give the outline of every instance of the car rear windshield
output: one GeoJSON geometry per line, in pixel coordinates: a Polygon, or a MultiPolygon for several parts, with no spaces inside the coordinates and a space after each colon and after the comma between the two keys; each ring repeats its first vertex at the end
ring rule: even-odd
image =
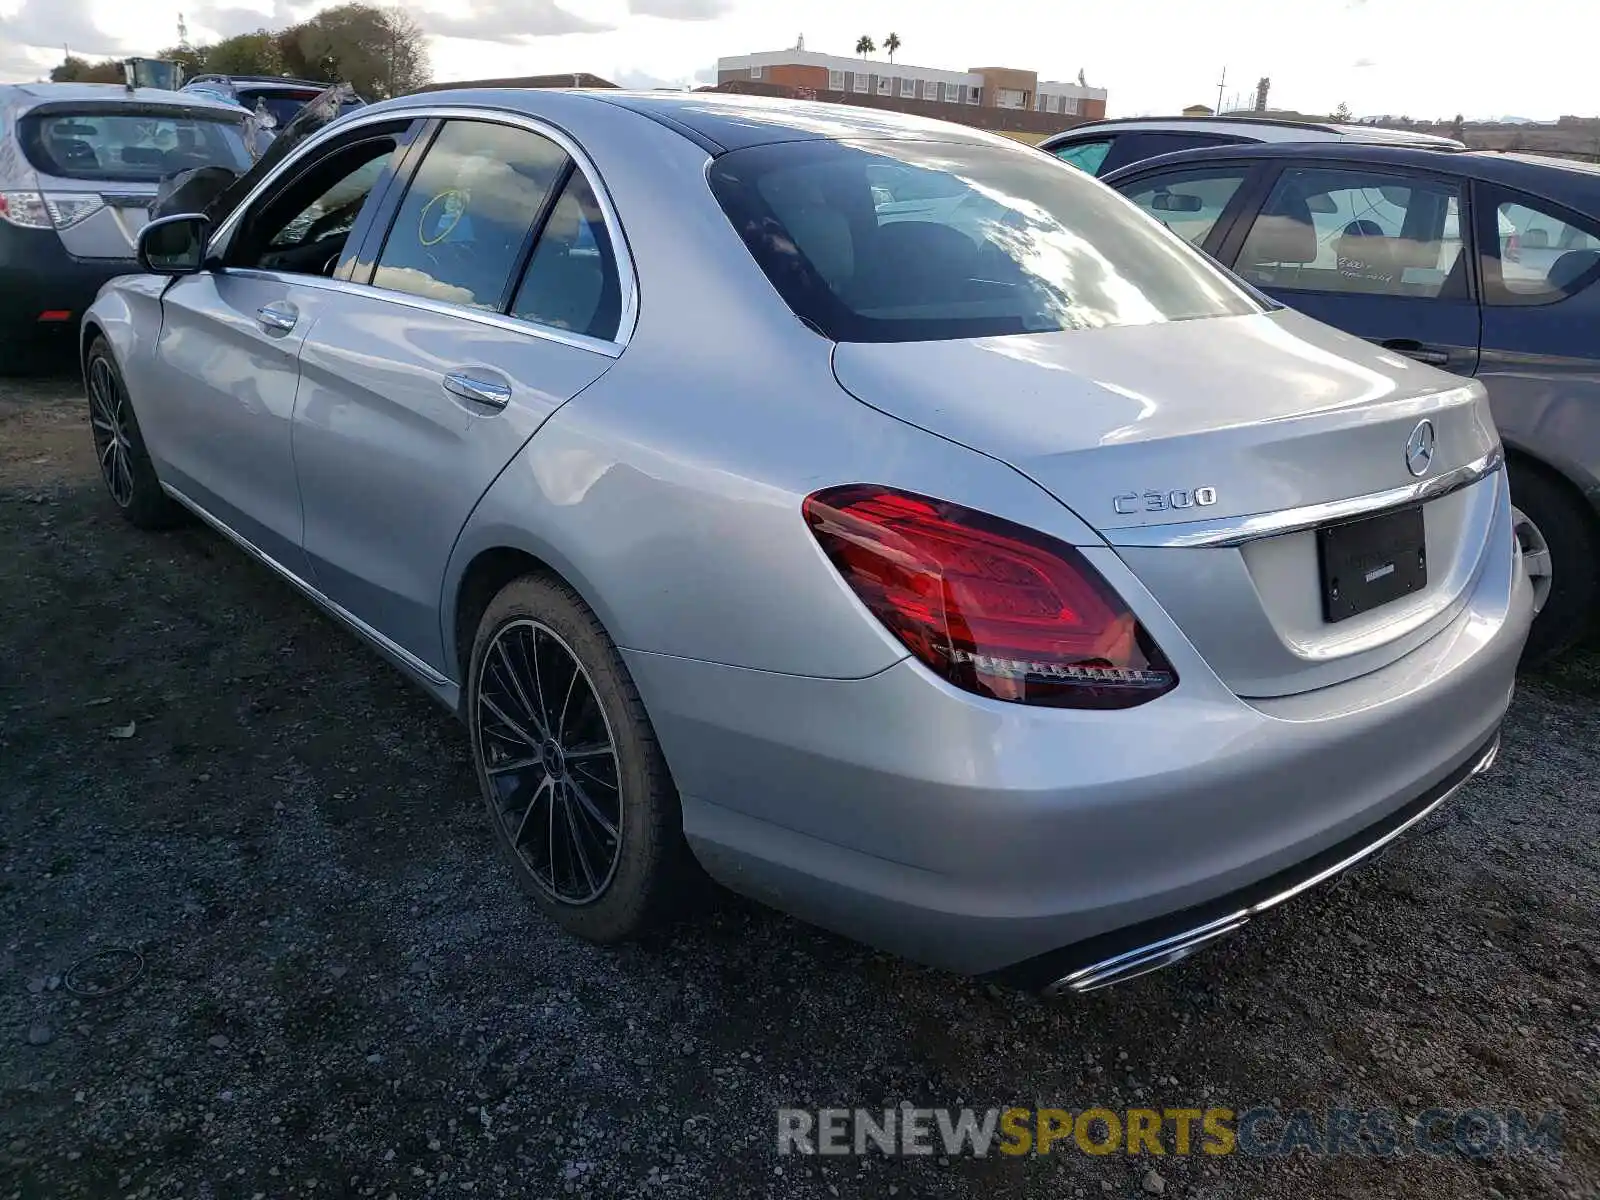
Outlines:
{"type": "MultiPolygon", "coordinates": [[[[289,91],[285,90],[256,91],[241,87],[239,94],[240,102],[253,111],[259,103],[276,119],[277,128],[281,129],[294,120],[304,106],[321,94],[318,90],[289,91]]],[[[361,101],[352,99],[341,103],[341,114],[364,106],[361,101]]]]}
{"type": "Polygon", "coordinates": [[[18,125],[25,152],[35,169],[49,176],[122,182],[156,182],[176,172],[203,166],[224,166],[241,173],[252,164],[239,121],[198,115],[192,110],[120,106],[114,110],[89,108],[29,114],[18,125]]]}
{"type": "Polygon", "coordinates": [[[1018,147],[912,141],[814,141],[771,144],[732,152],[713,160],[708,176],[719,203],[770,280],[797,315],[832,340],[852,342],[939,340],[1151,323],[1260,312],[1263,307],[1228,276],[1102,185],[1050,156],[1018,147]]]}

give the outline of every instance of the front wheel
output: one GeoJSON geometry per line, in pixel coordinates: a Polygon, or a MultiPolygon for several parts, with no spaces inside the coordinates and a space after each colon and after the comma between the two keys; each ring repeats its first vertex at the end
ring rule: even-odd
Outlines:
{"type": "Polygon", "coordinates": [[[100,472],[108,492],[125,519],[140,529],[169,528],[182,520],[183,510],[165,494],[149,456],[120,371],[105,340],[97,337],[91,346],[85,364],[91,433],[100,472]]]}
{"type": "Polygon", "coordinates": [[[1514,527],[1534,592],[1536,615],[1522,661],[1530,665],[1547,662],[1572,646],[1587,630],[1600,590],[1600,539],[1596,535],[1594,517],[1578,496],[1537,468],[1514,462],[1509,468],[1514,527]]]}
{"type": "Polygon", "coordinates": [[[480,622],[471,657],[466,708],[478,780],[494,833],[518,880],[542,910],[570,933],[602,943],[626,940],[672,913],[681,898],[689,870],[678,799],[645,710],[619,653],[592,612],[563,581],[532,574],[509,583],[489,605],[480,622]]]}

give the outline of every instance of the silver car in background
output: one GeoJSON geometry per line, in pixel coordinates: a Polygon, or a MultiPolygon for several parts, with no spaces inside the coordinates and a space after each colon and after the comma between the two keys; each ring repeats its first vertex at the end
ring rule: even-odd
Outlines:
{"type": "Polygon", "coordinates": [[[231,208],[153,222],[141,243],[147,273],[111,284],[82,326],[92,431],[112,499],[141,528],[196,513],[359,632],[465,721],[489,818],[519,882],[564,929],[602,942],[625,938],[672,910],[692,869],[809,920],[934,965],[1080,991],[1169,963],[1386,844],[1491,761],[1532,611],[1484,390],[1266,303],[1098,182],[1035,151],[958,126],[838,106],[624,92],[468,91],[401,98],[341,119],[263,170],[231,208]],[[916,220],[887,191],[961,197],[916,220]]]}
{"type": "Polygon", "coordinates": [[[253,161],[245,139],[249,114],[237,106],[174,91],[97,84],[33,83],[0,86],[0,370],[40,342],[63,339],[69,348],[83,314],[104,282],[117,275],[139,270],[134,244],[162,180],[178,172],[212,166],[244,173],[253,161]]]}

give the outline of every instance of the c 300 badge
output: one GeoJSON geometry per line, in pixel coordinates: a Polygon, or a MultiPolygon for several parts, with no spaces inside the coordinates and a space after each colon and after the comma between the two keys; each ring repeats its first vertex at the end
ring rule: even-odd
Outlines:
{"type": "Polygon", "coordinates": [[[1113,501],[1114,510],[1120,515],[1132,515],[1140,513],[1161,513],[1170,511],[1212,506],[1217,503],[1217,490],[1210,485],[1187,490],[1172,490],[1168,491],[1152,490],[1124,493],[1116,496],[1113,501]]]}

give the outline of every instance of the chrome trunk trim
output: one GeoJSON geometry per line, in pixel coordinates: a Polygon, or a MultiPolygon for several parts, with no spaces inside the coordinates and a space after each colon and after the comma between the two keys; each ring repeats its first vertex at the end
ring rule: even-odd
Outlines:
{"type": "Polygon", "coordinates": [[[1215,548],[1239,546],[1248,542],[1313,529],[1330,523],[1378,514],[1435,499],[1473,485],[1503,468],[1504,450],[1498,446],[1483,457],[1438,476],[1380,492],[1261,514],[1183,523],[1170,523],[1103,531],[1108,543],[1114,547],[1179,548],[1215,548]]]}

